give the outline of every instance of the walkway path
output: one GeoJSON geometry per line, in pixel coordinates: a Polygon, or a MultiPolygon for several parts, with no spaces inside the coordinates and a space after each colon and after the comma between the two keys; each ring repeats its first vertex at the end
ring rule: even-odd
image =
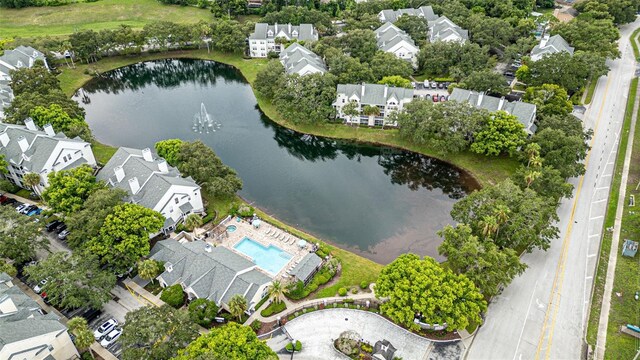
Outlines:
{"type": "Polygon", "coordinates": [[[604,359],[611,298],[615,275],[616,266],[619,249],[619,244],[624,207],[626,199],[626,192],[629,170],[633,147],[635,128],[637,120],[638,109],[640,106],[640,92],[638,92],[635,99],[628,138],[623,167],[614,225],[613,235],[610,250],[606,275],[606,279],[598,326],[595,359],[604,359]]]}

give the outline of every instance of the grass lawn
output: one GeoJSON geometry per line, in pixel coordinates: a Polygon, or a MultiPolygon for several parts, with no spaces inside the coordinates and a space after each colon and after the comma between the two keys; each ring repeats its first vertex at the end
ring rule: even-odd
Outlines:
{"type": "Polygon", "coordinates": [[[585,100],[584,103],[586,104],[590,104],[592,100],[594,94],[598,79],[590,79],[587,85],[586,90],[585,100]]]}
{"type": "Polygon", "coordinates": [[[117,148],[97,142],[98,141],[92,141],[92,149],[97,162],[102,164],[106,164],[113,155],[116,152],[117,148]]]}
{"type": "MultiPolygon", "coordinates": [[[[622,169],[628,141],[628,136],[635,97],[637,92],[638,78],[634,78],[631,82],[625,114],[623,126],[621,131],[622,135],[620,139],[619,150],[616,159],[614,171],[606,214],[603,229],[611,227],[614,225],[621,180],[622,169]]],[[[613,233],[605,230],[601,246],[596,272],[592,299],[587,331],[587,342],[594,348],[596,343],[598,326],[606,279],[606,274],[613,233]]],[[[637,181],[637,176],[634,177],[630,172],[629,182],[637,181]]],[[[610,316],[609,336],[611,336],[611,329],[613,317],[610,316]]],[[[621,257],[618,258],[617,269],[621,266],[621,257]]],[[[635,142],[640,141],[640,135],[636,134],[635,142]]],[[[640,150],[640,148],[636,148],[634,143],[634,153],[640,150]]],[[[633,297],[632,292],[628,292],[628,297],[633,297]]],[[[636,126],[636,133],[640,130],[640,126],[636,126]]],[[[618,300],[612,297],[612,304],[618,300]]],[[[610,350],[608,342],[607,347],[607,353],[610,350]]],[[[628,286],[633,285],[629,281],[628,286]]],[[[618,291],[614,285],[614,291],[618,291]]],[[[619,281],[616,276],[616,283],[619,281]]],[[[614,308],[612,305],[612,312],[614,308]]]]}
{"type": "Polygon", "coordinates": [[[17,37],[54,36],[68,35],[75,31],[91,29],[98,31],[104,29],[112,29],[124,24],[137,28],[142,28],[145,24],[155,21],[171,21],[177,23],[195,23],[201,20],[212,20],[212,15],[208,10],[185,6],[167,5],[162,4],[156,0],[101,0],[96,2],[86,3],[78,3],[54,7],[30,7],[19,9],[11,9],[3,8],[0,12],[0,34],[4,37],[17,37]]]}

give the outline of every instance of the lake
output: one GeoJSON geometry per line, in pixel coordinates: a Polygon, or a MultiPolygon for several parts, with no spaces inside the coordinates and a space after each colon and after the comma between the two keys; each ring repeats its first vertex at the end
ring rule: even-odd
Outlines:
{"type": "Polygon", "coordinates": [[[383,264],[388,263],[402,253],[411,252],[443,260],[436,251],[441,241],[435,232],[452,221],[449,212],[456,201],[478,186],[472,177],[447,163],[417,154],[386,147],[330,139],[296,133],[273,122],[260,111],[250,86],[236,68],[210,61],[180,59],[144,62],[111,71],[87,83],[74,97],[86,110],[86,118],[96,139],[106,144],[139,148],[152,147],[158,140],[177,138],[189,141],[199,139],[214,149],[223,162],[236,169],[245,184],[240,196],[274,217],[332,243],[383,264]],[[212,126],[194,125],[194,115],[200,112],[203,103],[211,118],[212,126]]]}

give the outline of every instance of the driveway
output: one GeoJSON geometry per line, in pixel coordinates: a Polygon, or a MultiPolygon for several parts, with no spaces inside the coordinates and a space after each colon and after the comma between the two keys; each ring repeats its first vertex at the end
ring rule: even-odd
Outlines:
{"type": "MultiPolygon", "coordinates": [[[[378,315],[370,312],[350,309],[324,309],[326,310],[312,312],[298,317],[285,324],[286,331],[296,340],[300,340],[303,345],[303,350],[295,355],[295,359],[344,359],[345,357],[336,353],[332,346],[333,341],[338,338],[341,333],[348,330],[354,330],[365,340],[373,345],[379,340],[387,339],[398,349],[394,355],[405,360],[426,359],[433,346],[433,342],[406,331],[378,315]]],[[[269,346],[276,347],[273,341],[269,346]]],[[[278,353],[281,348],[274,348],[278,353]]],[[[281,357],[288,359],[291,355],[281,357]]]]}

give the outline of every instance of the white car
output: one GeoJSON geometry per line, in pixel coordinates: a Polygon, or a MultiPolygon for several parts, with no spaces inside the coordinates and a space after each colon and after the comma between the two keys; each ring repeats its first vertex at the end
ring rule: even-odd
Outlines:
{"type": "Polygon", "coordinates": [[[117,328],[113,330],[99,343],[105,348],[109,346],[115,342],[120,336],[122,333],[122,329],[117,328]]]}
{"type": "Polygon", "coordinates": [[[43,280],[41,280],[38,284],[37,283],[33,289],[38,295],[42,290],[43,286],[46,285],[48,280],[46,279],[43,280]]]}
{"type": "Polygon", "coordinates": [[[94,339],[99,340],[103,337],[111,332],[118,324],[117,320],[113,319],[110,319],[105,322],[97,329],[94,332],[94,339]]]}
{"type": "Polygon", "coordinates": [[[18,206],[17,205],[16,210],[18,212],[20,212],[29,206],[31,205],[29,204],[22,204],[18,206]]]}

